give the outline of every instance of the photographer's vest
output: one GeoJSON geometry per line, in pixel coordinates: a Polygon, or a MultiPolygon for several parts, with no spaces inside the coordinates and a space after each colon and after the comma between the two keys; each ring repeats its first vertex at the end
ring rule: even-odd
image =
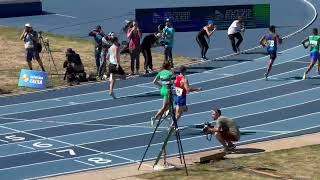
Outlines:
{"type": "Polygon", "coordinates": [[[34,48],[34,44],[33,40],[31,36],[33,36],[31,34],[27,34],[24,39],[25,45],[25,49],[29,49],[34,48]]]}

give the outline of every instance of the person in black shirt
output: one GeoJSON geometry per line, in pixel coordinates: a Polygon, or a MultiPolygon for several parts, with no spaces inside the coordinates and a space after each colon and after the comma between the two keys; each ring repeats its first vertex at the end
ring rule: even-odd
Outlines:
{"type": "Polygon", "coordinates": [[[159,33],[153,33],[148,35],[143,38],[141,45],[142,54],[143,54],[145,60],[144,64],[145,72],[148,73],[152,72],[153,70],[152,56],[151,52],[151,48],[155,46],[158,41],[158,40],[161,36],[161,34],[159,33]]]}
{"type": "Polygon", "coordinates": [[[206,56],[207,51],[209,48],[208,43],[206,39],[207,37],[208,41],[210,37],[216,29],[216,26],[215,26],[213,21],[211,20],[209,20],[208,23],[208,25],[204,26],[199,32],[196,38],[197,41],[201,49],[201,58],[205,60],[209,60],[208,59],[206,56]]]}

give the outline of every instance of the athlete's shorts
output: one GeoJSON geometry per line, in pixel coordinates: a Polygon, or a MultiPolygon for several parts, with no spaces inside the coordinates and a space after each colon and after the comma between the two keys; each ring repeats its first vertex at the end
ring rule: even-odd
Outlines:
{"type": "Polygon", "coordinates": [[[109,67],[109,75],[112,74],[125,75],[125,73],[121,66],[119,65],[118,69],[115,67],[118,65],[114,64],[111,64],[110,62],[109,67]]]}
{"type": "Polygon", "coordinates": [[[319,56],[319,52],[317,51],[312,52],[310,53],[310,57],[313,62],[318,61],[319,56]]]}
{"type": "Polygon", "coordinates": [[[169,91],[167,87],[166,86],[162,86],[162,88],[160,90],[160,94],[163,98],[164,100],[168,100],[169,98],[169,91]]]}
{"type": "Polygon", "coordinates": [[[33,58],[34,59],[40,59],[40,57],[38,51],[34,48],[30,48],[26,49],[26,61],[31,62],[33,58]]]}
{"type": "Polygon", "coordinates": [[[277,52],[275,51],[268,51],[268,55],[269,54],[271,60],[275,60],[277,56],[277,52]]]}
{"type": "Polygon", "coordinates": [[[175,104],[178,106],[183,107],[181,106],[186,106],[186,96],[176,96],[175,100],[175,104]]]}

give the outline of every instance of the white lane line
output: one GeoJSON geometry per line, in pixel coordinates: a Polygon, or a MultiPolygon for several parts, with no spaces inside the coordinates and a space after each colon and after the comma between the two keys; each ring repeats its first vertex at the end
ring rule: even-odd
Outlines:
{"type": "MultiPolygon", "coordinates": [[[[101,154],[105,154],[105,152],[100,151],[89,148],[78,146],[81,144],[74,145],[73,143],[69,143],[67,142],[54,139],[52,138],[54,137],[51,137],[46,139],[53,141],[54,141],[70,146],[75,146],[80,148],[89,150],[97,152],[101,154]]],[[[152,132],[154,131],[149,131],[151,132],[137,134],[128,136],[124,136],[110,139],[105,139],[108,141],[116,140],[120,139],[133,137],[146,135],[154,133],[152,132]]],[[[54,146],[53,147],[39,150],[35,149],[33,149],[31,150],[35,150],[31,152],[27,152],[28,153],[41,152],[45,151],[49,151],[53,149],[61,148],[65,148],[67,146],[57,146],[59,147],[54,146]]],[[[11,156],[19,155],[23,154],[27,153],[26,152],[20,152],[22,153],[18,153],[6,155],[0,156],[0,158],[11,156]]],[[[6,146],[9,145],[16,145],[30,149],[30,147],[19,144],[20,142],[18,143],[14,143],[6,144],[6,146]]],[[[38,139],[39,140],[27,141],[24,142],[37,142],[40,140],[38,139]]],[[[155,132],[159,133],[162,131],[157,131],[155,132]]],[[[87,143],[82,143],[85,144],[87,143]]],[[[99,142],[101,142],[100,140],[99,142]]],[[[57,156],[59,156],[58,154],[57,156]]],[[[63,155],[62,157],[64,157],[63,155]]]]}
{"type": "Polygon", "coordinates": [[[23,147],[28,149],[35,150],[37,149],[30,147],[20,144],[17,144],[17,146],[23,147]]]}
{"type": "Polygon", "coordinates": [[[310,64],[310,62],[304,61],[294,61],[298,63],[310,64]]]}
{"type": "MultiPolygon", "coordinates": [[[[36,179],[49,177],[63,175],[67,173],[74,173],[81,172],[89,170],[100,169],[106,167],[111,167],[109,166],[111,165],[106,165],[104,166],[97,166],[93,168],[89,168],[72,171],[69,171],[61,173],[51,174],[46,176],[42,176],[30,178],[27,180],[36,179]]],[[[15,169],[23,167],[28,167],[34,165],[39,165],[54,162],[63,161],[67,161],[71,159],[79,158],[80,157],[75,157],[73,158],[66,159],[60,160],[55,160],[37,163],[32,164],[28,165],[24,165],[13,167],[0,169],[0,171],[4,170],[15,169]]],[[[262,140],[267,140],[267,138],[271,138],[282,135],[286,135],[286,133],[283,133],[283,134],[267,136],[265,137],[252,139],[250,140],[242,141],[239,143],[243,144],[257,141],[262,140]]],[[[214,147],[199,149],[191,151],[186,151],[185,153],[191,154],[197,152],[208,150],[216,149],[222,146],[212,146],[214,147]]],[[[129,163],[127,162],[123,163],[119,163],[113,164],[111,166],[113,167],[115,166],[126,165],[129,163]]],[[[145,159],[146,161],[154,159],[155,157],[153,158],[145,159]]],[[[80,156],[82,157],[86,157],[91,156],[93,155],[88,155],[84,156],[80,156]]],[[[310,127],[312,128],[304,129],[302,130],[305,130],[314,128],[316,127],[310,127]]],[[[195,138],[203,138],[203,136],[199,136],[195,138]]],[[[170,156],[175,156],[178,154],[173,154],[169,156],[172,157],[170,156]]],[[[256,142],[259,143],[264,143],[262,142],[256,142]]],[[[145,147],[147,146],[143,146],[141,147],[145,147]]],[[[295,131],[298,132],[300,131],[295,131]]],[[[140,161],[135,161],[138,162],[140,161]]]]}
{"type": "MultiPolygon", "coordinates": [[[[73,157],[71,158],[65,159],[61,159],[48,161],[36,163],[26,165],[22,165],[13,167],[4,168],[0,169],[0,172],[4,170],[14,169],[24,167],[28,167],[30,166],[44,164],[53,162],[64,161],[65,161],[77,159],[80,157],[73,157]]],[[[93,155],[98,155],[103,153],[96,153],[98,154],[93,154],[81,156],[82,157],[86,157],[90,156],[89,157],[93,155]]]]}
{"type": "Polygon", "coordinates": [[[111,156],[122,159],[132,162],[137,162],[137,161],[127,158],[121,156],[115,155],[108,153],[104,153],[107,155],[111,156]]]}
{"type": "MultiPolygon", "coordinates": [[[[104,90],[102,91],[98,91],[87,93],[80,94],[67,96],[61,97],[59,97],[60,101],[62,99],[73,97],[76,97],[86,95],[97,94],[103,92],[109,92],[104,90]]],[[[227,68],[240,66],[245,66],[246,63],[251,63],[249,62],[245,62],[243,63],[239,63],[228,66],[222,67],[223,68],[214,69],[206,71],[207,73],[209,72],[213,72],[219,70],[219,71],[227,68]]],[[[49,98],[51,99],[47,99],[41,100],[28,102],[20,103],[13,104],[0,106],[1,107],[6,107],[19,105],[23,104],[27,104],[37,102],[49,101],[57,98],[49,98]]],[[[120,89],[126,89],[138,86],[139,85],[149,85],[153,83],[149,82],[147,83],[143,83],[135,85],[123,87],[115,89],[117,91],[120,89]]],[[[302,46],[303,45],[298,45],[291,48],[284,50],[279,53],[281,53],[292,50],[297,48],[301,48],[302,46]]],[[[189,78],[193,76],[200,76],[201,73],[197,73],[189,75],[188,76],[189,78]]],[[[260,60],[258,59],[268,58],[268,56],[265,56],[254,59],[255,60],[260,60]]],[[[255,69],[248,71],[249,72],[254,71],[263,68],[257,68],[259,69],[255,69]]],[[[248,72],[246,70],[245,72],[241,72],[243,73],[247,73],[248,72]]],[[[283,63],[278,63],[281,64],[283,63]]],[[[277,65],[279,64],[274,64],[277,65]]]]}
{"type": "MultiPolygon", "coordinates": [[[[152,86],[141,85],[137,85],[137,87],[149,88],[152,89],[159,90],[159,88],[152,86]]],[[[153,91],[147,91],[149,92],[144,92],[144,94],[150,92],[155,92],[153,91]]]]}
{"type": "MultiPolygon", "coordinates": [[[[313,9],[314,16],[309,23],[308,22],[305,26],[298,30],[290,34],[283,37],[285,39],[289,38],[301,32],[310,26],[316,19],[318,15],[317,9],[315,7],[312,3],[307,0],[303,0],[303,2],[304,2],[308,5],[313,9]]],[[[278,52],[278,54],[282,54],[282,53],[300,46],[302,46],[303,45],[298,45],[296,46],[291,48],[278,52]]],[[[245,52],[256,49],[262,46],[258,46],[256,47],[250,48],[243,51],[245,52]]],[[[35,92],[31,92],[30,95],[31,93],[46,92],[55,90],[57,89],[48,89],[50,90],[46,90],[35,92]]],[[[7,97],[14,96],[16,95],[0,95],[0,97],[7,97]]],[[[229,67],[232,66],[238,65],[238,63],[236,64],[224,67],[223,68],[229,67]]],[[[82,86],[87,86],[92,84],[86,84],[82,86]]],[[[239,63],[242,64],[248,63],[250,62],[246,62],[244,63],[239,63]]],[[[222,57],[218,57],[218,58],[222,58],[225,56],[220,56],[222,57]]],[[[89,93],[85,93],[81,95],[84,95],[89,93]]],[[[144,84],[148,84],[146,83],[141,83],[144,84]]],[[[44,101],[49,100],[47,99],[44,101]]],[[[41,101],[43,101],[44,100],[40,100],[41,101]]],[[[263,56],[266,57],[268,56],[263,56]]],[[[56,88],[59,89],[61,88],[56,88]]],[[[16,103],[19,104],[21,103],[16,103]]],[[[258,59],[260,59],[259,57],[258,59]]],[[[104,83],[103,81],[102,83],[104,83]]],[[[128,87],[130,87],[129,85],[128,87]]]]}
{"type": "Polygon", "coordinates": [[[78,160],[73,160],[73,161],[84,164],[90,166],[94,167],[95,165],[85,162],[78,160]]]}
{"type": "MultiPolygon", "coordinates": [[[[104,108],[97,109],[86,111],[77,112],[73,113],[65,114],[54,116],[50,116],[41,118],[37,118],[37,120],[41,120],[59,117],[63,117],[75,115],[80,114],[86,114],[86,113],[102,111],[106,110],[117,109],[121,107],[133,107],[140,104],[145,104],[162,101],[162,99],[157,99],[155,100],[147,101],[130,104],[121,105],[119,106],[115,106],[104,108]]],[[[206,92],[211,92],[209,91],[220,89],[238,85],[245,83],[256,81],[264,79],[265,78],[261,78],[259,79],[253,80],[231,85],[221,87],[213,89],[206,90],[192,93],[193,95],[196,94],[202,94],[206,92]]],[[[252,91],[248,91],[237,95],[239,95],[254,92],[265,89],[268,89],[272,87],[276,87],[296,82],[297,81],[290,81],[292,82],[285,83],[280,85],[274,86],[269,87],[252,91]]],[[[212,100],[200,101],[202,102],[193,103],[189,104],[189,105],[202,103],[215,100],[216,99],[210,99],[212,100]]],[[[223,98],[230,97],[232,96],[227,96],[223,98]]],[[[139,112],[142,113],[147,112],[145,111],[143,112],[139,112]]],[[[300,68],[299,70],[305,68],[300,68]]],[[[12,122],[15,123],[19,123],[17,122],[12,122]]],[[[9,123],[5,123],[3,124],[7,124],[9,123]]],[[[296,71],[298,71],[297,70],[293,70],[296,71]]],[[[236,95],[231,95],[234,96],[236,95]]],[[[158,109],[153,109],[156,110],[158,109]]],[[[291,70],[290,72],[292,72],[291,70]]],[[[26,120],[25,122],[27,122],[26,120]]],[[[190,95],[189,96],[190,98],[190,95]]],[[[221,97],[220,98],[221,100],[221,97]]]]}
{"type": "MultiPolygon", "coordinates": [[[[9,141],[4,140],[0,139],[0,142],[9,143],[9,141]]],[[[4,133],[7,134],[9,133],[4,133]]],[[[0,146],[2,146],[1,144],[0,146]]]]}
{"type": "Polygon", "coordinates": [[[58,155],[50,152],[46,152],[44,153],[49,154],[57,157],[64,158],[64,156],[58,155]]]}
{"type": "Polygon", "coordinates": [[[73,16],[68,15],[55,13],[56,14],[52,14],[54,15],[63,17],[74,18],[72,19],[78,18],[73,16]]]}
{"type": "MultiPolygon", "coordinates": [[[[151,111],[146,111],[134,113],[122,115],[111,117],[106,117],[83,122],[78,122],[61,125],[56,126],[52,126],[49,128],[56,127],[62,127],[66,125],[78,124],[85,123],[90,123],[88,122],[103,120],[112,119],[116,118],[129,116],[134,115],[151,112],[156,111],[154,110],[149,110],[151,111]]],[[[289,83],[282,84],[275,86],[269,86],[269,87],[256,90],[248,92],[246,92],[238,94],[234,94],[230,96],[215,98],[217,99],[212,99],[212,101],[224,98],[226,98],[234,96],[238,96],[244,94],[261,90],[272,88],[288,84],[294,83],[296,82],[287,82],[289,83]]],[[[182,116],[184,117],[194,115],[211,112],[212,111],[204,111],[204,112],[189,114],[182,116]]],[[[42,128],[28,129],[27,131],[37,130],[41,129],[45,129],[49,127],[44,127],[46,128],[42,128]]],[[[4,123],[3,125],[13,124],[17,124],[19,122],[14,122],[10,123],[4,123]]],[[[198,103],[193,103],[189,104],[189,105],[201,103],[202,102],[196,102],[198,103]]],[[[130,124],[129,126],[131,125],[142,124],[140,123],[136,123],[134,124],[130,124]]],[[[303,69],[305,68],[303,68],[296,70],[293,71],[297,71],[303,69]]],[[[258,101],[254,101],[250,103],[259,102],[259,101],[258,101]]],[[[111,128],[109,129],[114,129],[119,127],[114,127],[116,128],[111,128]]],[[[279,96],[277,96],[273,98],[277,98],[279,96]]],[[[274,75],[276,76],[280,75],[279,73],[278,75],[274,75]]],[[[265,101],[263,100],[259,100],[261,101],[265,101]]],[[[263,79],[265,78],[260,78],[263,79]]],[[[249,82],[244,82],[247,83],[249,82]]],[[[26,122],[28,121],[23,121],[26,122]]],[[[283,74],[285,74],[284,72],[283,74]]],[[[255,79],[254,81],[256,81],[255,79]]],[[[216,89],[218,89],[217,87],[216,89]]],[[[266,100],[268,99],[264,99],[266,100]]],[[[245,103],[244,105],[246,105],[245,103]]]]}
{"type": "MultiPolygon", "coordinates": [[[[301,131],[303,131],[311,129],[320,127],[320,125],[316,125],[318,126],[314,126],[297,130],[288,132],[281,133],[274,135],[268,136],[261,138],[250,139],[245,141],[241,141],[235,144],[241,143],[245,143],[254,141],[260,139],[264,139],[270,137],[278,136],[287,134],[294,133],[301,131]]],[[[113,153],[125,151],[137,149],[147,147],[147,145],[142,145],[144,146],[139,146],[131,148],[129,148],[118,150],[110,151],[106,153],[113,153]]],[[[202,138],[206,136],[207,135],[198,135],[200,136],[189,137],[191,138],[186,138],[180,139],[183,141],[191,140],[193,139],[202,138]]],[[[219,147],[221,146],[214,146],[216,147],[202,149],[198,149],[193,151],[187,151],[188,153],[202,151],[207,149],[207,150],[219,147]]],[[[159,143],[151,144],[151,146],[163,145],[162,144],[164,143],[163,142],[159,143]]],[[[168,141],[168,143],[173,143],[177,141],[175,140],[171,140],[173,141],[168,141]]],[[[290,119],[284,119],[286,120],[281,120],[283,121],[288,120],[290,119]]],[[[275,123],[279,122],[277,121],[273,122],[275,123]]],[[[260,124],[263,125],[265,124],[260,124]]],[[[251,127],[246,127],[249,128],[251,127]]],[[[241,128],[240,131],[242,130],[241,128]]]]}
{"type": "MultiPolygon", "coordinates": [[[[307,4],[313,9],[314,15],[310,22],[305,25],[305,26],[298,30],[290,34],[283,37],[283,39],[287,39],[301,32],[310,26],[316,19],[318,15],[318,13],[314,5],[307,0],[303,0],[303,2],[305,2],[307,4]]],[[[232,53],[234,54],[231,54],[223,56],[222,56],[214,59],[216,60],[220,60],[237,55],[237,53],[232,53]]],[[[243,53],[244,53],[261,48],[263,47],[260,45],[258,46],[257,46],[247,49],[243,51],[240,52],[243,53]]],[[[279,53],[281,53],[280,51],[279,53]]]]}
{"type": "MultiPolygon", "coordinates": [[[[317,113],[314,113],[298,116],[281,120],[271,122],[267,123],[260,124],[258,125],[250,126],[242,128],[240,128],[241,133],[243,131],[241,130],[246,130],[246,129],[255,127],[268,125],[282,122],[286,121],[290,121],[295,119],[300,118],[306,117],[314,115],[318,115],[320,112],[315,112],[317,113]]],[[[119,138],[106,139],[104,140],[94,141],[87,143],[88,142],[79,144],[80,145],[84,145],[96,143],[110,141],[120,139],[122,139],[122,137],[117,137],[119,138]]],[[[132,136],[125,136],[128,137],[134,137],[139,135],[134,135],[132,136]]],[[[110,153],[115,152],[115,151],[111,151],[107,153],[110,153]]],[[[235,117],[232,119],[236,119],[239,117],[235,117]]],[[[184,128],[188,128],[188,126],[184,126],[184,128]]],[[[146,134],[151,134],[152,132],[150,133],[143,133],[146,134]]],[[[183,138],[186,139],[191,139],[189,138],[183,138]]],[[[141,147],[146,147],[144,146],[138,146],[141,147]]],[[[116,150],[116,153],[118,151],[120,150],[116,150]]],[[[206,136],[204,135],[199,135],[202,136],[206,136]]],[[[53,137],[56,138],[58,137],[53,137]]],[[[175,141],[170,141],[173,142],[175,141]]],[[[160,142],[159,144],[161,144],[160,142]]],[[[130,147],[129,149],[131,149],[130,147]]],[[[191,138],[192,140],[192,137],[191,138]]]]}
{"type": "MultiPolygon", "coordinates": [[[[314,126],[307,128],[306,128],[299,130],[293,131],[289,133],[281,133],[273,135],[263,137],[259,138],[250,139],[245,141],[241,141],[234,144],[238,144],[242,145],[247,144],[258,141],[263,141],[261,142],[256,142],[259,143],[264,143],[262,142],[269,140],[267,139],[273,138],[279,136],[288,135],[286,134],[296,133],[302,131],[311,130],[309,129],[319,128],[320,126],[320,125],[316,125],[318,126],[314,126]]],[[[219,146],[214,146],[209,148],[205,148],[189,151],[185,151],[186,154],[190,154],[194,153],[199,152],[210,150],[216,149],[222,147],[221,145],[217,145],[219,146]]],[[[173,154],[169,156],[172,157],[178,155],[177,153],[173,154]]],[[[145,161],[151,160],[155,158],[156,157],[152,158],[145,159],[145,161]]],[[[200,136],[196,137],[194,138],[200,138],[198,137],[200,136]]],[[[182,141],[184,140],[183,138],[182,141]]],[[[170,143],[172,143],[171,141],[170,143]]],[[[158,143],[157,145],[159,145],[158,143]]],[[[152,144],[151,146],[153,146],[152,144]]]]}
{"type": "Polygon", "coordinates": [[[0,115],[0,119],[14,120],[23,121],[28,119],[21,119],[8,117],[1,117],[0,115]]]}
{"type": "MultiPolygon", "coordinates": [[[[242,132],[245,132],[246,130],[247,129],[260,126],[264,126],[266,125],[279,123],[292,120],[299,118],[306,117],[314,115],[320,114],[320,112],[316,112],[314,113],[308,114],[285,119],[280,120],[272,122],[262,124],[240,128],[241,133],[242,132]]],[[[118,150],[111,151],[107,152],[101,152],[97,154],[103,154],[110,155],[110,153],[120,152],[123,151],[136,149],[148,146],[146,145],[142,146],[140,146],[129,148],[118,150]]],[[[197,138],[201,138],[205,136],[206,135],[201,135],[192,137],[188,138],[184,138],[181,140],[189,140],[197,138]]],[[[102,141],[96,141],[94,142],[79,144],[76,145],[78,146],[100,142],[104,142],[102,141]]],[[[104,140],[104,141],[108,141],[113,140],[120,139],[123,137],[118,137],[120,138],[116,138],[104,140]]],[[[7,156],[19,155],[20,154],[26,154],[24,153],[16,153],[18,154],[13,154],[7,156]]],[[[159,145],[163,143],[161,142],[162,143],[157,143],[150,145],[152,146],[159,145]]],[[[91,155],[80,156],[82,157],[91,156],[95,154],[89,154],[91,155]]],[[[169,141],[170,143],[175,142],[175,140],[171,141],[169,141]]],[[[44,150],[40,150],[38,151],[33,151],[36,152],[40,152],[44,150]]],[[[75,157],[73,158],[67,158],[70,159],[78,158],[80,157],[75,157]]],[[[295,130],[297,131],[292,131],[289,133],[295,132],[300,130],[295,130]]],[[[37,164],[41,164],[46,162],[41,162],[43,163],[34,163],[37,164]]],[[[54,161],[47,161],[49,162],[53,162],[57,160],[52,160],[54,161]]],[[[29,165],[23,165],[23,167],[26,166],[31,166],[29,165]]],[[[12,169],[10,168],[3,168],[6,169],[12,169]]],[[[244,142],[246,141],[242,141],[241,143],[244,142]]],[[[3,157],[7,157],[5,156],[0,156],[3,157]]],[[[149,134],[152,133],[151,131],[149,134]]],[[[188,128],[187,125],[186,128],[188,128]]],[[[147,134],[149,133],[144,133],[147,134]]],[[[129,137],[131,136],[126,136],[129,137]]],[[[57,147],[53,148],[54,149],[57,147]]],[[[51,149],[46,149],[49,150],[51,149]]],[[[30,164],[33,165],[35,164],[30,164]]],[[[2,170],[1,168],[0,171],[2,170]]],[[[248,129],[247,131],[249,131],[248,129]]],[[[284,134],[286,134],[285,132],[284,134]]],[[[114,155],[113,153],[112,155],[114,155]]],[[[20,167],[19,165],[18,167],[20,167]]],[[[12,168],[14,168],[13,166],[12,168]]]]}

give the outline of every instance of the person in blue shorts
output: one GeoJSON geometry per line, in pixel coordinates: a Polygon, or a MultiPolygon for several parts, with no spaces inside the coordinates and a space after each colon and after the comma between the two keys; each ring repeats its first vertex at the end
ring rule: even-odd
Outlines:
{"type": "Polygon", "coordinates": [[[186,102],[187,98],[187,94],[188,92],[199,91],[203,89],[201,88],[190,87],[189,82],[186,76],[187,69],[186,67],[182,65],[179,69],[180,73],[176,78],[175,84],[176,88],[176,96],[175,100],[176,108],[176,120],[178,121],[184,112],[188,112],[186,111],[188,110],[186,102]]]}
{"type": "Polygon", "coordinates": [[[276,29],[274,25],[271,25],[269,28],[269,32],[263,36],[262,37],[260,40],[260,44],[264,47],[267,47],[267,53],[268,53],[270,57],[270,61],[268,67],[267,66],[267,71],[264,75],[265,79],[268,80],[268,77],[272,68],[272,66],[277,56],[277,49],[278,45],[282,43],[282,38],[276,33],[276,29]]]}
{"type": "Polygon", "coordinates": [[[307,78],[307,74],[308,74],[315,64],[317,61],[318,63],[318,74],[320,74],[320,66],[319,57],[320,41],[320,37],[318,34],[318,30],[317,28],[313,28],[312,33],[313,31],[313,35],[309,36],[302,41],[302,45],[307,49],[309,46],[310,48],[310,53],[311,61],[308,67],[306,72],[303,75],[302,79],[304,80],[307,78]],[[305,43],[309,42],[308,43],[308,44],[305,43]]]}

